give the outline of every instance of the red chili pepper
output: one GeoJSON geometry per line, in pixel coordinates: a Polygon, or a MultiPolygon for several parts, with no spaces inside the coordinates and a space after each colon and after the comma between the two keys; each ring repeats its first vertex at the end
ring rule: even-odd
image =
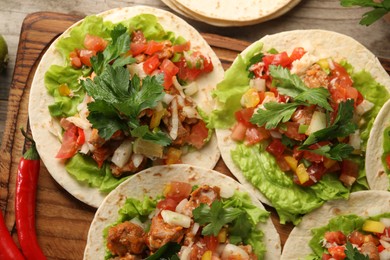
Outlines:
{"type": "Polygon", "coordinates": [[[36,234],[35,223],[35,214],[36,192],[40,166],[40,161],[38,153],[36,149],[35,142],[30,138],[27,135],[23,129],[21,129],[24,136],[32,143],[31,147],[23,156],[20,161],[18,168],[16,187],[15,209],[16,219],[16,223],[18,238],[24,256],[28,259],[46,259],[38,243],[36,234]]]}
{"type": "Polygon", "coordinates": [[[24,258],[12,238],[5,224],[2,212],[0,209],[0,238],[1,236],[0,243],[0,259],[5,260],[24,260],[24,258]]]}

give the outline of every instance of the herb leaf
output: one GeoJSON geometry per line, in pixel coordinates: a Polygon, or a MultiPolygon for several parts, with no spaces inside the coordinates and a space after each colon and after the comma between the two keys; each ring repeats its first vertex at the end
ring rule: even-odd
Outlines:
{"type": "Polygon", "coordinates": [[[334,121],[332,125],[326,128],[320,130],[313,133],[307,138],[303,144],[303,148],[307,148],[304,146],[307,146],[323,140],[328,140],[329,138],[344,137],[348,136],[350,134],[355,132],[357,128],[358,128],[356,124],[352,122],[354,108],[353,103],[355,102],[351,99],[349,99],[344,102],[339,103],[338,112],[334,121]]]}
{"type": "Polygon", "coordinates": [[[353,152],[354,148],[351,146],[347,144],[343,143],[340,143],[334,146],[326,145],[314,150],[303,148],[299,150],[306,150],[316,154],[318,154],[334,160],[341,161],[345,158],[346,158],[353,152]]]}
{"type": "Polygon", "coordinates": [[[299,105],[298,103],[284,103],[271,102],[263,104],[266,110],[260,109],[259,108],[250,120],[250,122],[259,126],[265,125],[265,129],[272,129],[277,127],[280,122],[288,122],[294,112],[299,105]]]}
{"type": "Polygon", "coordinates": [[[315,88],[309,89],[301,93],[295,97],[295,101],[305,102],[306,100],[309,104],[316,105],[317,105],[324,108],[329,111],[333,111],[333,110],[328,101],[329,96],[330,98],[330,94],[329,91],[325,88],[321,87],[319,88],[315,88]]]}
{"type": "Polygon", "coordinates": [[[202,204],[198,207],[193,210],[194,221],[202,225],[207,224],[203,229],[202,232],[203,235],[212,235],[217,236],[222,227],[226,224],[231,222],[237,218],[245,212],[237,208],[227,207],[229,208],[223,208],[221,201],[217,200],[211,204],[211,207],[206,204],[202,204]]]}
{"type": "MultiPolygon", "coordinates": [[[[256,54],[250,58],[249,63],[246,68],[246,70],[249,70],[252,65],[256,64],[261,61],[264,56],[264,54],[260,52],[261,53],[256,54]]],[[[249,76],[247,77],[252,78],[254,77],[254,73],[253,71],[249,71],[249,76]]]]}
{"type": "Polygon", "coordinates": [[[168,242],[157,250],[157,251],[150,256],[144,259],[147,260],[155,260],[160,259],[175,260],[180,258],[176,254],[180,251],[181,247],[182,246],[177,243],[173,242],[168,242]]]}
{"type": "Polygon", "coordinates": [[[341,0],[340,5],[346,7],[356,6],[367,7],[371,7],[374,9],[370,11],[365,13],[364,13],[362,18],[359,23],[363,25],[369,26],[370,25],[382,17],[387,13],[390,12],[390,2],[389,0],[385,0],[381,2],[377,2],[370,0],[341,0]]]}

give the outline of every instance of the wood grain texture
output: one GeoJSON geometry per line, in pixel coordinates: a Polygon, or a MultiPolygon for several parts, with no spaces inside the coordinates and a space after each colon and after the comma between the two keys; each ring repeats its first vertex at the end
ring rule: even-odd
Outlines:
{"type": "MultiPolygon", "coordinates": [[[[24,139],[17,129],[22,126],[28,129],[28,120],[27,109],[29,92],[34,71],[44,50],[58,35],[75,22],[79,20],[82,16],[54,13],[41,12],[28,15],[24,21],[21,32],[21,39],[18,48],[15,71],[10,91],[6,126],[0,152],[0,207],[5,213],[6,224],[16,239],[16,232],[14,228],[14,191],[17,168],[20,157],[28,145],[24,143],[24,139]]],[[[37,230],[38,240],[46,256],[50,259],[81,259],[83,253],[89,226],[94,214],[95,210],[74,198],[55,182],[43,164],[41,168],[37,194],[37,230]]],[[[229,67],[231,63],[239,52],[248,46],[249,42],[225,37],[208,33],[202,33],[203,37],[207,40],[220,58],[225,69],[229,67]]],[[[273,208],[267,207],[272,212],[272,219],[281,237],[283,245],[293,226],[289,225],[281,225],[273,208]]],[[[228,175],[232,176],[221,159],[215,169],[228,175]]],[[[386,68],[390,68],[390,61],[381,60],[386,68]]],[[[3,108],[0,112],[5,115],[3,108]]]]}

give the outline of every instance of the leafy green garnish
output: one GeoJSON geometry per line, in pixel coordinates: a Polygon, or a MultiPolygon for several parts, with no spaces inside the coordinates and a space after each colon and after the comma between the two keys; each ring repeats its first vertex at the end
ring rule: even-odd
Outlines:
{"type": "Polygon", "coordinates": [[[127,64],[135,62],[135,59],[129,55],[125,55],[130,48],[130,36],[126,28],[121,24],[117,24],[111,32],[112,41],[106,48],[103,52],[99,52],[96,56],[91,57],[91,62],[93,69],[97,75],[101,74],[106,66],[107,65],[112,63],[112,67],[121,67],[127,64]]]}
{"type": "Polygon", "coordinates": [[[327,140],[331,138],[341,137],[345,137],[352,133],[356,131],[358,127],[357,124],[352,121],[354,108],[354,103],[353,99],[349,99],[344,102],[340,102],[338,107],[338,111],[335,119],[332,125],[328,127],[315,132],[309,135],[309,136],[302,145],[306,146],[322,141],[327,140]]]}
{"type": "MultiPolygon", "coordinates": [[[[261,61],[264,56],[265,55],[261,52],[251,57],[248,64],[246,68],[246,70],[249,70],[251,66],[261,61]]],[[[254,77],[254,75],[253,71],[249,71],[249,76],[247,77],[252,78],[254,77]]]]}
{"type": "Polygon", "coordinates": [[[102,138],[109,139],[116,131],[121,130],[128,134],[132,133],[139,137],[158,143],[164,146],[170,144],[171,140],[167,135],[159,130],[151,132],[147,127],[141,125],[138,119],[140,112],[146,109],[155,107],[165,94],[163,90],[163,75],[159,75],[152,77],[146,77],[142,82],[136,74],[131,81],[128,70],[122,67],[114,67],[108,64],[101,75],[95,77],[93,81],[89,79],[82,81],[82,85],[90,96],[94,98],[95,102],[89,103],[88,108],[90,112],[88,119],[94,128],[98,129],[99,134],[102,138]]]}
{"type": "Polygon", "coordinates": [[[193,210],[194,221],[202,225],[207,224],[203,229],[202,232],[203,235],[212,235],[217,236],[222,227],[226,224],[230,223],[241,215],[243,211],[237,208],[227,207],[229,208],[224,208],[221,201],[217,201],[212,202],[211,207],[203,203],[198,207],[193,210]]]}
{"type": "Polygon", "coordinates": [[[289,121],[292,115],[300,104],[296,103],[285,103],[269,102],[264,104],[265,110],[259,108],[256,113],[252,117],[250,120],[251,123],[256,124],[260,126],[265,125],[265,129],[271,129],[276,128],[279,123],[289,121]]]}
{"type": "Polygon", "coordinates": [[[341,161],[345,158],[346,158],[353,152],[354,148],[351,146],[347,144],[343,143],[339,143],[334,146],[326,145],[314,150],[307,149],[303,148],[299,150],[307,150],[313,153],[321,155],[334,160],[341,161]]]}
{"type": "Polygon", "coordinates": [[[368,260],[369,258],[368,256],[361,253],[360,253],[358,249],[353,247],[351,243],[348,241],[346,245],[346,248],[344,252],[345,252],[346,256],[345,260],[368,260]]]}
{"type": "Polygon", "coordinates": [[[359,23],[362,25],[364,25],[368,26],[378,20],[390,11],[390,0],[384,0],[381,2],[376,2],[372,0],[341,0],[340,5],[346,7],[356,6],[367,7],[371,7],[374,9],[363,14],[362,18],[359,23]]]}
{"type": "Polygon", "coordinates": [[[144,259],[147,260],[156,260],[158,259],[175,260],[180,258],[176,255],[180,251],[181,247],[178,243],[172,242],[168,242],[168,243],[159,248],[157,251],[150,256],[144,259]]]}

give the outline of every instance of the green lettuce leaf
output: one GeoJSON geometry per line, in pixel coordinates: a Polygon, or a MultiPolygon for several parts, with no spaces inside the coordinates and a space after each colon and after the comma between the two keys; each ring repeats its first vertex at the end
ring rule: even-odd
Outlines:
{"type": "Polygon", "coordinates": [[[107,193],[111,191],[128,178],[129,177],[125,177],[120,179],[115,178],[111,173],[110,168],[108,164],[104,164],[100,169],[95,161],[90,157],[78,153],[67,161],[65,165],[65,168],[68,173],[79,181],[88,183],[92,187],[98,188],[101,191],[107,193]]]}

